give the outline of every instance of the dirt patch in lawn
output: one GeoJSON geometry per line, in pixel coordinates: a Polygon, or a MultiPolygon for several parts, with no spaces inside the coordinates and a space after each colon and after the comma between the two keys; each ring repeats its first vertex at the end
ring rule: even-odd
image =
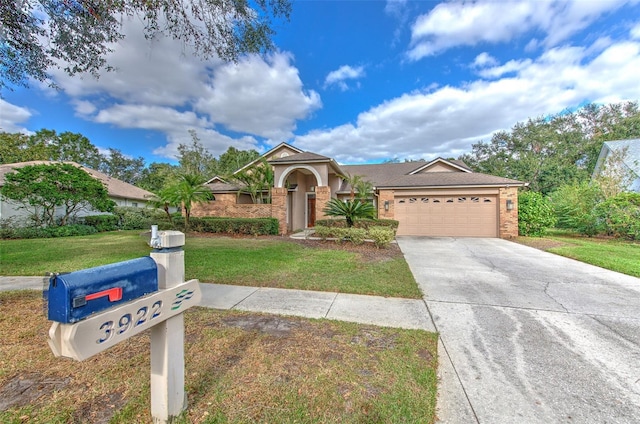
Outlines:
{"type": "MultiPolygon", "coordinates": [[[[182,423],[306,422],[315,423],[416,422],[431,423],[435,420],[437,338],[435,334],[417,330],[403,330],[345,323],[261,314],[193,308],[185,312],[185,374],[188,409],[177,422],[182,423]]],[[[54,357],[46,343],[49,323],[43,315],[41,294],[29,291],[0,293],[0,334],[4,335],[0,349],[0,422],[64,423],[151,423],[149,391],[149,339],[147,331],[82,362],[54,357]]]]}

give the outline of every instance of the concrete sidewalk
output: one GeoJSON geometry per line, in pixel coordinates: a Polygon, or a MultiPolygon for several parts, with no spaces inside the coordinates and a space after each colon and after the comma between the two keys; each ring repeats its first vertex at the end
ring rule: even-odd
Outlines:
{"type": "MultiPolygon", "coordinates": [[[[424,301],[415,299],[390,298],[329,292],[324,292],[225,285],[201,283],[202,299],[200,306],[225,310],[237,310],[314,318],[320,318],[408,329],[420,329],[430,331],[435,331],[424,301]]],[[[0,277],[0,291],[26,289],[43,290],[44,277],[0,277]]]]}

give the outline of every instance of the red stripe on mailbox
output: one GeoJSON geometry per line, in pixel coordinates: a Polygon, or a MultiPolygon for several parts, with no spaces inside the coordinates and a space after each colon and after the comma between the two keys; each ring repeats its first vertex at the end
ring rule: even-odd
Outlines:
{"type": "Polygon", "coordinates": [[[123,291],[121,287],[116,287],[98,292],[91,294],[86,295],[85,298],[87,301],[96,299],[101,297],[108,296],[110,302],[115,302],[121,300],[123,291]]]}

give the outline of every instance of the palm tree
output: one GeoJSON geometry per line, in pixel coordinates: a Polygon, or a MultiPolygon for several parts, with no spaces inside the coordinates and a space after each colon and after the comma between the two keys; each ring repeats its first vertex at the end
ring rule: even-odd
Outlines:
{"type": "Polygon", "coordinates": [[[368,196],[373,190],[373,184],[367,180],[361,175],[356,174],[352,175],[348,173],[345,175],[339,175],[339,177],[345,180],[350,186],[350,200],[352,201],[356,198],[362,200],[366,200],[368,196]]]}
{"type": "Polygon", "coordinates": [[[189,174],[182,174],[176,183],[166,188],[166,198],[169,203],[177,204],[181,204],[185,212],[185,231],[189,231],[189,222],[191,211],[193,204],[202,203],[214,199],[213,195],[209,189],[203,185],[205,181],[203,177],[199,175],[189,174]]]}
{"type": "Polygon", "coordinates": [[[355,219],[362,218],[372,218],[374,213],[374,208],[371,203],[362,201],[358,199],[354,200],[341,200],[333,197],[327,204],[323,211],[327,216],[344,216],[349,228],[353,226],[355,219]]]}
{"type": "Polygon", "coordinates": [[[240,183],[242,187],[239,192],[248,193],[251,197],[254,204],[271,203],[271,188],[274,182],[274,175],[272,166],[263,158],[256,166],[233,175],[228,179],[240,183]]]}
{"type": "Polygon", "coordinates": [[[173,199],[173,195],[171,192],[170,187],[165,187],[158,192],[155,196],[148,199],[148,203],[152,208],[159,209],[163,209],[167,216],[170,223],[173,224],[172,217],[170,212],[170,208],[180,206],[180,202],[175,202],[173,199]]]}

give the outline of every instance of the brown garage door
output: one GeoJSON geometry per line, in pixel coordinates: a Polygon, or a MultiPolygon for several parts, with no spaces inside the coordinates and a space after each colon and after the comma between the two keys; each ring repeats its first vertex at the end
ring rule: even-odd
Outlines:
{"type": "Polygon", "coordinates": [[[394,202],[395,216],[399,222],[398,235],[448,236],[467,237],[498,237],[498,205],[497,196],[487,195],[457,196],[416,196],[396,197],[394,202]]]}

